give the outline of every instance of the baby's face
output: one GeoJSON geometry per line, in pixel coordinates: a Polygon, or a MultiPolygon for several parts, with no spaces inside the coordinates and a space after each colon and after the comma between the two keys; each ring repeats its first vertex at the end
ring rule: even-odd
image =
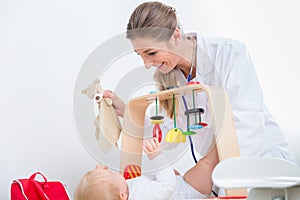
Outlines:
{"type": "Polygon", "coordinates": [[[116,185],[119,189],[120,187],[120,191],[127,191],[127,184],[124,177],[119,174],[120,173],[115,173],[108,168],[107,166],[103,166],[99,164],[97,164],[94,170],[97,173],[101,173],[102,176],[106,178],[107,178],[108,181],[114,185],[116,185]]]}

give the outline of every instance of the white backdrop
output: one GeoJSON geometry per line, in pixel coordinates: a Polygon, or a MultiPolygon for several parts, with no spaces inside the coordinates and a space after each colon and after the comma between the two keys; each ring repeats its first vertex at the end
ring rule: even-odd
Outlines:
{"type": "MultiPolygon", "coordinates": [[[[9,190],[11,181],[16,178],[28,177],[33,171],[42,171],[51,180],[59,179],[66,183],[69,191],[72,195],[79,178],[96,163],[81,144],[74,127],[72,111],[72,99],[74,83],[81,66],[90,53],[104,41],[117,34],[124,32],[131,12],[141,1],[136,0],[86,1],[57,0],[49,1],[27,0],[0,0],[0,65],[1,69],[0,78],[1,82],[0,87],[1,94],[0,105],[0,199],[9,199],[9,190]]],[[[299,163],[300,159],[299,134],[298,120],[300,98],[297,91],[300,82],[298,75],[300,64],[299,58],[300,34],[298,18],[300,18],[298,2],[290,0],[285,1],[233,0],[220,1],[214,0],[207,1],[201,0],[171,0],[163,2],[176,7],[186,32],[195,31],[205,36],[214,37],[227,37],[236,39],[245,43],[254,63],[264,91],[266,103],[280,125],[299,163]]],[[[184,171],[186,166],[180,163],[177,164],[180,170],[184,171]]]]}

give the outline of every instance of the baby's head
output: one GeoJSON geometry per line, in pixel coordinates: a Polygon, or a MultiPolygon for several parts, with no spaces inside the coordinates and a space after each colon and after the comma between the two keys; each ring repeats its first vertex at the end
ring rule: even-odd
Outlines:
{"type": "Polygon", "coordinates": [[[83,176],[76,188],[74,196],[75,200],[123,200],[128,199],[128,187],[126,182],[124,178],[120,174],[112,172],[108,167],[102,166],[97,164],[95,169],[88,172],[83,176]]]}

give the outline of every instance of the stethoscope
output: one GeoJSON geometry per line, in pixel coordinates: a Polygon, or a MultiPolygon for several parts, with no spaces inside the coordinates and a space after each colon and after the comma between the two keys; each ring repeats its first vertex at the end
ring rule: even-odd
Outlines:
{"type": "MultiPolygon", "coordinates": [[[[190,82],[192,77],[193,67],[193,65],[195,61],[197,47],[197,43],[195,39],[194,41],[193,54],[192,55],[191,64],[190,71],[187,78],[187,82],[190,82]]],[[[188,38],[189,40],[189,37],[188,38]]]]}
{"type": "MultiPolygon", "coordinates": [[[[194,41],[193,55],[192,55],[190,71],[187,77],[187,83],[189,83],[191,81],[193,69],[193,65],[195,61],[197,47],[197,43],[195,39],[193,39],[194,41]]],[[[195,163],[197,163],[198,162],[196,158],[194,150],[193,143],[191,136],[188,136],[190,144],[191,152],[195,163]]],[[[188,107],[184,96],[182,96],[182,99],[186,110],[188,110],[188,107]]],[[[190,39],[189,36],[188,39],[190,39]]]]}

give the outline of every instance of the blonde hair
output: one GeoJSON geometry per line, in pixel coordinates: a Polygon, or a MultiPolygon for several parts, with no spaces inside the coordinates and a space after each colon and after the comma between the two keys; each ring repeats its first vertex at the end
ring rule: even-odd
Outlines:
{"type": "MultiPolygon", "coordinates": [[[[143,3],[136,8],[131,15],[127,27],[126,38],[132,40],[136,38],[143,37],[149,37],[158,41],[167,41],[170,39],[176,28],[179,28],[182,32],[182,28],[177,17],[175,9],[172,7],[156,1],[151,2],[147,2],[143,3]]],[[[157,70],[154,75],[154,79],[158,85],[159,90],[165,90],[171,86],[180,86],[180,84],[177,80],[179,76],[180,71],[174,69],[167,74],[163,74],[157,70]]],[[[160,106],[166,110],[167,114],[172,119],[174,115],[173,103],[172,98],[168,100],[160,100],[160,106]]],[[[179,106],[178,100],[176,98],[175,102],[176,110],[178,110],[179,106]]]]}
{"type": "Polygon", "coordinates": [[[74,195],[74,199],[77,200],[119,200],[121,199],[120,194],[120,188],[109,182],[106,178],[101,175],[101,173],[95,173],[95,171],[88,171],[82,178],[78,184],[75,191],[74,195]]]}
{"type": "Polygon", "coordinates": [[[133,39],[137,37],[150,37],[162,41],[166,41],[170,39],[175,30],[178,26],[177,18],[175,9],[171,7],[160,2],[154,2],[147,2],[143,3],[136,8],[131,15],[127,26],[126,39],[133,39]]]}
{"type": "MultiPolygon", "coordinates": [[[[180,77],[180,73],[179,69],[175,68],[166,74],[162,73],[158,70],[156,70],[153,76],[154,81],[157,83],[157,86],[160,91],[163,91],[169,89],[170,87],[174,87],[181,86],[180,82],[178,80],[179,75],[180,77]]],[[[168,99],[166,100],[159,100],[160,105],[167,113],[168,117],[173,118],[174,116],[174,108],[173,99],[168,99]]],[[[179,103],[177,98],[175,98],[175,105],[177,111],[179,108],[179,103]]]]}

